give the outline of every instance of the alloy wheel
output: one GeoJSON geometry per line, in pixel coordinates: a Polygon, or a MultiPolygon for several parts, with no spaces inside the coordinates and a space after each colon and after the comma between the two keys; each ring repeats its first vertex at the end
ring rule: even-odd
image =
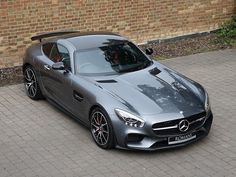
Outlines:
{"type": "Polygon", "coordinates": [[[33,70],[29,67],[25,70],[24,79],[25,77],[25,87],[29,96],[33,98],[34,97],[36,96],[37,92],[37,82],[35,74],[33,70]]]}
{"type": "Polygon", "coordinates": [[[98,111],[97,111],[93,113],[91,119],[91,129],[92,135],[96,142],[101,146],[106,145],[108,143],[109,139],[109,126],[106,118],[102,112],[98,111]]]}

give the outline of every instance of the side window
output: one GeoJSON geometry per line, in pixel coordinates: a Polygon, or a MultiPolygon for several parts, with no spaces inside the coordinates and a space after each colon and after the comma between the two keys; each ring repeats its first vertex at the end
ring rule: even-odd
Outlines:
{"type": "Polygon", "coordinates": [[[50,55],[53,45],[53,43],[47,43],[43,45],[42,48],[43,51],[45,55],[46,55],[49,59],[50,55]]]}
{"type": "Polygon", "coordinates": [[[58,46],[54,43],[47,43],[45,44],[44,44],[42,48],[44,53],[48,58],[54,62],[59,62],[61,60],[57,47],[58,46]]]}
{"type": "Polygon", "coordinates": [[[49,60],[50,58],[53,62],[57,63],[55,62],[60,62],[62,59],[58,50],[58,48],[56,44],[53,44],[53,46],[49,56],[49,60]]]}
{"type": "Polygon", "coordinates": [[[69,51],[63,46],[59,44],[53,43],[47,43],[42,46],[42,47],[44,54],[51,60],[56,63],[57,62],[63,62],[66,68],[70,70],[71,70],[70,62],[70,58],[69,51]]]}

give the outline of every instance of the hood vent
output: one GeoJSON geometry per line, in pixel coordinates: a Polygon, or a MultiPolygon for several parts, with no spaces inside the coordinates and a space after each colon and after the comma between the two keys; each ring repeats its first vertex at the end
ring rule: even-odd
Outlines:
{"type": "Polygon", "coordinates": [[[112,79],[108,80],[98,80],[95,82],[102,83],[116,83],[118,82],[112,79]]]}
{"type": "Polygon", "coordinates": [[[155,68],[154,68],[150,70],[149,71],[150,74],[155,76],[161,72],[156,66],[155,68]]]}

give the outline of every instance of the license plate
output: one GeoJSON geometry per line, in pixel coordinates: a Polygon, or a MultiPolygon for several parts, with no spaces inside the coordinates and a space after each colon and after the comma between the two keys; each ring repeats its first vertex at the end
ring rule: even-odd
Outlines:
{"type": "Polygon", "coordinates": [[[190,134],[182,135],[180,136],[172,137],[168,139],[168,143],[169,145],[182,143],[185,142],[189,141],[196,138],[196,135],[193,135],[192,133],[190,134]]]}

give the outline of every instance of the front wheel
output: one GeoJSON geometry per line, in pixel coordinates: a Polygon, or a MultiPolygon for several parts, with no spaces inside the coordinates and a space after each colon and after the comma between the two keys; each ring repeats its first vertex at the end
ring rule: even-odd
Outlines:
{"type": "Polygon", "coordinates": [[[93,110],[90,116],[90,130],[93,138],[96,144],[100,147],[104,149],[110,149],[114,147],[114,135],[110,120],[108,117],[108,116],[102,109],[98,108],[97,108],[93,110]]]}
{"type": "Polygon", "coordinates": [[[36,77],[36,74],[34,68],[31,66],[27,66],[24,71],[24,83],[27,95],[31,98],[31,99],[36,100],[43,98],[43,96],[39,86],[38,81],[36,77]]]}

